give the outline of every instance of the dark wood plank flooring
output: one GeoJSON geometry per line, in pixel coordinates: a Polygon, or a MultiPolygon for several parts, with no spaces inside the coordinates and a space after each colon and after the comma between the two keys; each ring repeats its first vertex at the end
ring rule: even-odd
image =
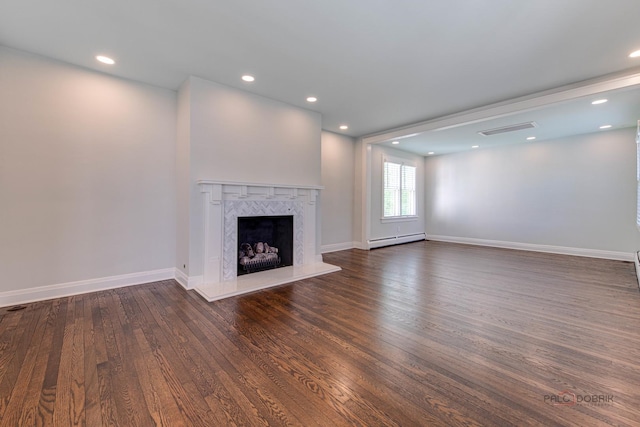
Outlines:
{"type": "Polygon", "coordinates": [[[25,310],[13,312],[0,308],[0,426],[58,425],[185,426],[263,425],[338,426],[541,426],[640,425],[640,296],[632,263],[431,242],[420,242],[370,251],[351,250],[324,255],[325,261],[341,266],[343,271],[244,296],[211,303],[169,281],[29,304],[25,310]]]}

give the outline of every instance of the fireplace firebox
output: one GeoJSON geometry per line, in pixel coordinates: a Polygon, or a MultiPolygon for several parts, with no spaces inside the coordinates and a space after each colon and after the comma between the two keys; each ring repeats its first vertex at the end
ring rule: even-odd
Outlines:
{"type": "Polygon", "coordinates": [[[239,276],[265,270],[293,265],[293,249],[294,245],[293,232],[293,215],[288,216],[263,216],[237,217],[238,256],[237,275],[239,276]]]}

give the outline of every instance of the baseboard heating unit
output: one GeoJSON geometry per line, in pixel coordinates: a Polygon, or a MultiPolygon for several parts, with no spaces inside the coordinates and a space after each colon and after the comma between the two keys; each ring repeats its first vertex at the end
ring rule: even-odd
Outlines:
{"type": "Polygon", "coordinates": [[[368,240],[368,248],[370,249],[393,245],[413,242],[417,241],[426,240],[426,233],[418,233],[412,234],[399,236],[395,236],[377,239],[368,240]]]}

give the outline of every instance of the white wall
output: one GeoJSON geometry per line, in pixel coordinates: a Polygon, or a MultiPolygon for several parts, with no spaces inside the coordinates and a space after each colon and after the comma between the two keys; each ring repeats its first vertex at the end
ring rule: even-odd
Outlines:
{"type": "Polygon", "coordinates": [[[323,131],[321,137],[322,151],[321,161],[322,183],[324,188],[321,192],[322,216],[322,226],[321,243],[323,252],[344,249],[353,247],[354,183],[355,146],[353,138],[326,131],[323,131]]]}
{"type": "Polygon", "coordinates": [[[635,129],[624,129],[549,141],[523,144],[427,158],[426,162],[426,226],[428,236],[446,236],[616,252],[633,252],[637,247],[637,232],[635,226],[636,180],[635,149],[635,129]]]}
{"type": "Polygon", "coordinates": [[[307,185],[321,185],[320,159],[321,114],[223,85],[191,77],[191,175],[196,180],[201,179],[307,185]]]}
{"type": "MultiPolygon", "coordinates": [[[[188,86],[181,89],[181,96],[188,97],[189,119],[189,173],[190,177],[189,192],[189,249],[188,276],[202,275],[203,220],[202,215],[202,196],[196,184],[198,180],[213,180],[298,185],[321,185],[321,115],[317,113],[227,86],[190,76],[188,86]]],[[[178,259],[178,264],[181,268],[184,261],[178,259]]],[[[177,229],[182,229],[185,224],[179,224],[177,229]]],[[[186,106],[180,104],[181,110],[186,106]]]]}
{"type": "Polygon", "coordinates": [[[381,145],[371,145],[371,182],[369,198],[370,232],[370,240],[416,234],[425,232],[424,202],[424,160],[422,156],[415,155],[381,145]],[[386,155],[393,158],[405,159],[416,166],[416,183],[417,193],[416,208],[417,218],[409,220],[392,221],[382,220],[383,214],[383,159],[386,155]]]}
{"type": "Polygon", "coordinates": [[[0,253],[0,292],[169,268],[174,266],[175,243],[174,158],[176,96],[174,92],[112,77],[0,46],[0,253]]]}

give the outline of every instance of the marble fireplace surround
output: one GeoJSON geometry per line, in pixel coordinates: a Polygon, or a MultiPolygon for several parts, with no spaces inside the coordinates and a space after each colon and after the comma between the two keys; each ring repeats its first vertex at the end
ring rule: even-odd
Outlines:
{"type": "Polygon", "coordinates": [[[322,255],[316,255],[316,200],[322,187],[316,186],[295,186],[271,184],[230,182],[201,180],[197,183],[203,196],[203,226],[204,230],[203,267],[203,282],[195,287],[196,291],[208,301],[212,301],[341,270],[341,268],[322,262],[322,255]],[[237,277],[238,250],[239,246],[237,240],[237,218],[256,216],[284,216],[293,215],[293,266],[264,271],[237,277]]]}

